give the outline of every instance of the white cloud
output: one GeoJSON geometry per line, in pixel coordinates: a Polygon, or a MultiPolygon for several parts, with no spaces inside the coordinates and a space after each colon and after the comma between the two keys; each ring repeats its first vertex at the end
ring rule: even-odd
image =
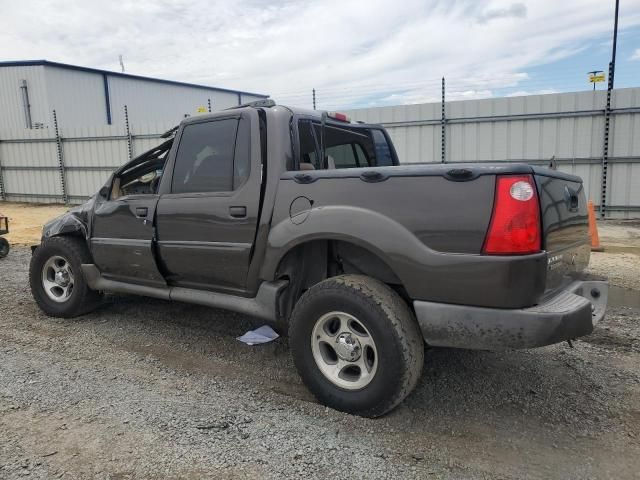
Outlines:
{"type": "Polygon", "coordinates": [[[631,57],[631,60],[640,60],[640,48],[635,50],[631,57]]]}
{"type": "MultiPolygon", "coordinates": [[[[288,0],[279,2],[263,0],[123,0],[119,2],[4,0],[0,0],[0,59],[45,59],[119,71],[118,54],[123,54],[128,73],[269,93],[286,103],[311,106],[311,88],[317,88],[319,106],[328,108],[361,104],[440,98],[440,77],[447,76],[448,98],[483,98],[499,88],[518,85],[526,76],[526,69],[571,55],[611,29],[612,7],[602,0],[541,0],[525,2],[476,0],[450,2],[415,0],[361,0],[288,0]]],[[[620,27],[640,25],[640,0],[626,2],[620,27]]]]}

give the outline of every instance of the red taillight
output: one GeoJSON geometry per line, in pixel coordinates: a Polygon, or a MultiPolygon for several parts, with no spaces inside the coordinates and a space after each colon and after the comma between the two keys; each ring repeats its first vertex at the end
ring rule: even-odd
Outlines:
{"type": "Polygon", "coordinates": [[[496,181],[496,187],[492,217],[483,247],[483,253],[497,255],[538,253],[541,249],[541,230],[539,204],[535,184],[531,175],[498,175],[496,181]]]}

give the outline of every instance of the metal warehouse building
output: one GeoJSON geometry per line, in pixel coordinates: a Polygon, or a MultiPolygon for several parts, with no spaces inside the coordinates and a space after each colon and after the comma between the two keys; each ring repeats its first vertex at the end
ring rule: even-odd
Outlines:
{"type": "Polygon", "coordinates": [[[198,112],[219,110],[250,101],[266,98],[267,95],[120,73],[40,60],[26,61],[0,62],[0,129],[45,128],[53,127],[53,113],[55,109],[58,123],[66,127],[75,127],[109,125],[124,125],[126,121],[124,111],[125,104],[130,121],[141,123],[162,122],[177,123],[186,115],[192,115],[198,112]]]}

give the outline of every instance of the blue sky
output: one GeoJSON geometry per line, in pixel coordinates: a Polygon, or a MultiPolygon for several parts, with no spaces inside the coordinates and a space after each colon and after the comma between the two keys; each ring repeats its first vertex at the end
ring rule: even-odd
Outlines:
{"type": "MultiPolygon", "coordinates": [[[[280,103],[311,107],[311,88],[317,88],[319,108],[335,109],[439,101],[441,76],[447,79],[447,99],[453,100],[588,89],[587,72],[594,69],[607,70],[613,22],[614,0],[293,0],[121,0],[114,2],[83,0],[0,0],[0,60],[43,59],[119,71],[118,56],[122,54],[129,73],[271,94],[280,103]]],[[[621,0],[619,45],[616,87],[640,86],[640,0],[621,0]]]]}
{"type": "MultiPolygon", "coordinates": [[[[612,49],[612,32],[600,35],[585,43],[583,48],[574,54],[562,59],[526,69],[529,79],[522,81],[515,87],[501,89],[495,92],[498,95],[511,95],[520,90],[525,91],[538,91],[542,90],[561,91],[578,91],[594,87],[587,82],[587,72],[594,70],[601,70],[608,74],[608,65],[611,59],[612,49]]],[[[640,48],[640,28],[634,27],[619,32],[617,46],[615,84],[616,88],[636,87],[640,86],[640,58],[634,58],[640,48]]],[[[597,83],[595,89],[606,89],[607,82],[597,83]]]]}

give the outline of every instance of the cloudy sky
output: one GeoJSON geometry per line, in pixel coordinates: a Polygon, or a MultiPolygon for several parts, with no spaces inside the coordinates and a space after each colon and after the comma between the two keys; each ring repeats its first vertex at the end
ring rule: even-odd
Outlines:
{"type": "MultiPolygon", "coordinates": [[[[606,70],[610,56],[614,0],[537,0],[533,1],[449,0],[438,1],[398,0],[280,0],[172,0],[66,1],[0,0],[0,60],[42,59],[119,71],[118,55],[122,53],[127,73],[268,93],[283,103],[311,106],[311,89],[316,87],[319,107],[328,108],[412,103],[439,100],[441,76],[447,77],[448,99],[473,98],[587,89],[587,71],[606,70]]],[[[619,87],[640,85],[640,0],[621,0],[616,82],[619,87]]]]}

